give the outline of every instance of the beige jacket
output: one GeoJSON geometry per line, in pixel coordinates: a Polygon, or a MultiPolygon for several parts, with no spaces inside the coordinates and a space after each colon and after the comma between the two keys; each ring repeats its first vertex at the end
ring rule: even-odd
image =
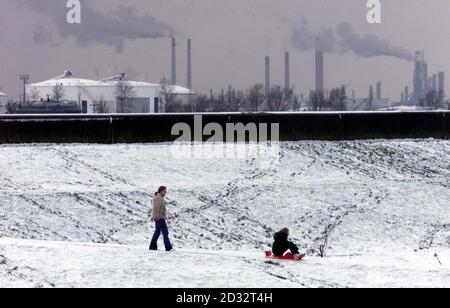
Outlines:
{"type": "Polygon", "coordinates": [[[157,194],[154,199],[153,202],[153,208],[152,217],[154,221],[166,220],[166,203],[163,197],[159,194],[157,194]]]}

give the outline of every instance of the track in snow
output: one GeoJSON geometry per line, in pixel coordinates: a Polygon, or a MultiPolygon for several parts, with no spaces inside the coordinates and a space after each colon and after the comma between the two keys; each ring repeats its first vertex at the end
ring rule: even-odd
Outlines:
{"type": "MultiPolygon", "coordinates": [[[[9,238],[132,245],[146,245],[151,231],[148,227],[148,214],[153,190],[163,183],[169,187],[169,223],[176,248],[182,249],[263,251],[270,243],[272,232],[288,225],[294,238],[311,257],[317,254],[317,248],[323,241],[325,226],[337,225],[332,235],[330,257],[342,255],[360,258],[384,251],[388,254],[403,255],[422,253],[434,255],[435,251],[448,250],[450,246],[450,145],[449,141],[422,140],[417,141],[303,142],[281,142],[280,165],[261,165],[258,158],[212,160],[204,159],[183,160],[171,156],[171,144],[127,145],[70,145],[0,146],[0,220],[0,236],[9,238]]],[[[257,263],[257,267],[274,277],[278,275],[271,265],[257,263]]],[[[294,286],[303,282],[296,280],[296,273],[286,275],[294,286]]]]}
{"type": "MultiPolygon", "coordinates": [[[[267,260],[260,254],[252,252],[189,250],[182,249],[171,253],[159,252],[148,252],[145,246],[139,246],[61,242],[45,242],[24,240],[2,239],[0,243],[0,287],[172,287],[242,287],[246,288],[283,287],[449,287],[450,264],[446,263],[440,265],[430,254],[423,252],[413,255],[398,253],[386,255],[331,257],[324,259],[310,257],[301,262],[267,260]]],[[[449,259],[448,251],[442,253],[441,258],[449,259]]]]}

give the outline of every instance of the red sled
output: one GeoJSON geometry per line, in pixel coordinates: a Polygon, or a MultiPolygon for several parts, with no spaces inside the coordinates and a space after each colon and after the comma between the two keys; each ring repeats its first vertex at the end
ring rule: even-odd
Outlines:
{"type": "Polygon", "coordinates": [[[291,253],[290,252],[281,257],[274,256],[271,251],[267,251],[266,250],[265,255],[267,259],[281,260],[285,260],[300,261],[304,259],[305,258],[305,254],[302,254],[298,257],[296,257],[291,253]]]}

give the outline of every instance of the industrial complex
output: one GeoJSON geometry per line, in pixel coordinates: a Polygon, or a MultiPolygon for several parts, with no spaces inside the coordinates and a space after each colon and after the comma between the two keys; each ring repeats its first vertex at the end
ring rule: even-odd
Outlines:
{"type": "MultiPolygon", "coordinates": [[[[390,110],[398,108],[419,107],[426,109],[427,96],[434,95],[444,101],[446,95],[445,90],[445,73],[442,71],[429,75],[428,68],[423,51],[417,51],[416,54],[412,78],[414,91],[410,92],[409,87],[405,87],[403,92],[399,101],[392,101],[382,95],[382,82],[378,81],[375,86],[369,84],[367,95],[359,98],[355,96],[355,92],[347,93],[346,105],[345,110],[350,111],[361,111],[390,110]]],[[[315,45],[315,70],[314,74],[315,84],[315,89],[311,91],[311,94],[320,93],[325,96],[332,89],[325,86],[325,53],[320,38],[316,38],[315,45]]],[[[267,96],[272,87],[271,82],[271,69],[270,65],[271,61],[270,57],[266,55],[265,62],[265,91],[267,96]]],[[[291,88],[290,75],[291,71],[290,64],[290,57],[289,52],[285,52],[285,89],[291,88]]]]}
{"type": "Polygon", "coordinates": [[[433,91],[441,95],[445,96],[445,75],[442,71],[433,74],[429,74],[428,65],[425,60],[425,53],[422,51],[418,51],[415,58],[414,81],[413,80],[414,87],[412,95],[409,94],[409,89],[405,87],[405,92],[402,96],[404,102],[411,104],[420,104],[426,97],[429,92],[433,91]]]}
{"type": "MultiPolygon", "coordinates": [[[[80,107],[82,113],[157,113],[163,110],[163,99],[161,95],[161,85],[144,82],[126,80],[124,74],[108,78],[100,81],[84,79],[75,77],[71,71],[66,71],[64,75],[56,77],[46,81],[26,85],[27,98],[31,98],[30,108],[39,109],[35,106],[60,103],[59,100],[55,100],[55,92],[59,86],[61,93],[61,101],[65,104],[73,104],[80,107]],[[120,94],[122,81],[129,88],[128,93],[124,92],[120,94]],[[125,101],[122,106],[120,100],[122,95],[125,101]]],[[[170,91],[172,95],[184,97],[193,94],[191,90],[175,85],[170,85],[170,91]]]]}
{"type": "Polygon", "coordinates": [[[195,93],[192,88],[191,40],[188,40],[188,52],[187,56],[188,68],[187,80],[188,88],[177,85],[176,68],[176,40],[172,39],[172,77],[166,84],[131,80],[123,73],[100,80],[94,80],[82,78],[75,75],[72,70],[65,70],[62,75],[41,82],[29,83],[30,75],[21,75],[22,87],[21,102],[15,106],[11,104],[8,108],[8,96],[0,91],[0,113],[36,114],[55,113],[82,113],[86,114],[101,113],[159,113],[165,111],[165,100],[168,95],[174,100],[182,104],[189,104],[195,93]]]}
{"type": "MultiPolygon", "coordinates": [[[[167,84],[145,82],[129,80],[125,74],[121,74],[100,80],[91,80],[78,77],[70,70],[66,70],[63,75],[44,81],[30,84],[28,75],[21,75],[23,91],[22,98],[19,108],[11,112],[7,105],[8,99],[7,95],[0,92],[0,113],[88,113],[158,113],[166,111],[166,100],[169,94],[178,103],[188,105],[192,108],[194,92],[192,74],[193,70],[192,59],[192,44],[191,39],[187,39],[187,66],[186,87],[177,85],[177,69],[176,65],[177,49],[176,38],[171,39],[171,64],[170,79],[166,80],[167,84]]],[[[392,110],[406,108],[433,109],[433,105],[429,104],[429,100],[439,100],[443,102],[445,98],[445,73],[441,71],[430,74],[423,50],[416,52],[412,78],[413,88],[405,87],[400,100],[393,101],[383,96],[381,81],[377,81],[375,85],[368,85],[367,94],[357,98],[355,91],[348,91],[347,86],[333,87],[344,91],[345,102],[336,109],[328,107],[314,109],[311,97],[319,94],[325,101],[334,88],[325,86],[326,66],[326,53],[322,47],[321,39],[316,37],[314,57],[315,70],[314,74],[315,88],[310,92],[309,99],[301,95],[302,111],[324,111],[328,110],[359,111],[392,110]]],[[[264,92],[266,101],[264,110],[268,110],[269,96],[274,86],[271,82],[271,57],[266,55],[265,60],[264,92]]],[[[291,82],[290,52],[286,51],[284,55],[284,89],[289,90],[293,89],[291,82]]],[[[291,106],[284,111],[300,111],[291,106]]],[[[293,92],[292,94],[291,100],[299,98],[293,92]]],[[[230,94],[233,89],[229,86],[230,94]]],[[[211,90],[211,98],[214,90],[211,90]]],[[[183,110],[195,110],[189,108],[183,110]]]]}

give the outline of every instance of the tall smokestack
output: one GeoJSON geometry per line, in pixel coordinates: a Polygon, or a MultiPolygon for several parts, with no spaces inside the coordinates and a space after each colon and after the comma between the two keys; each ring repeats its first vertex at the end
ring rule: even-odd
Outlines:
{"type": "Polygon", "coordinates": [[[188,57],[187,64],[187,85],[188,89],[192,90],[192,54],[191,39],[188,39],[187,44],[188,44],[187,49],[187,59],[188,57]]]}
{"type": "Polygon", "coordinates": [[[438,72],[438,91],[443,93],[443,94],[445,98],[445,73],[441,71],[442,72],[438,72]]]}
{"type": "Polygon", "coordinates": [[[228,102],[231,103],[233,98],[233,90],[232,85],[229,85],[228,88],[228,95],[227,93],[228,98],[228,102]]]}
{"type": "Polygon", "coordinates": [[[405,102],[409,102],[410,98],[409,93],[409,88],[407,85],[405,88],[405,92],[404,94],[405,98],[405,102]]]}
{"type": "Polygon", "coordinates": [[[291,88],[290,79],[290,57],[289,52],[285,52],[285,89],[287,90],[291,88]]]}
{"type": "Polygon", "coordinates": [[[176,39],[174,38],[172,38],[172,48],[171,67],[171,82],[174,86],[175,85],[177,81],[176,74],[177,74],[176,69],[176,39]]]}
{"type": "Polygon", "coordinates": [[[324,53],[322,49],[321,43],[319,38],[316,38],[315,44],[316,48],[315,56],[316,84],[316,91],[319,92],[323,92],[324,90],[324,53]]]}
{"type": "Polygon", "coordinates": [[[376,87],[377,85],[376,94],[376,98],[380,100],[382,99],[382,85],[381,81],[378,81],[376,87]]]}
{"type": "Polygon", "coordinates": [[[437,92],[438,88],[437,81],[437,74],[433,74],[432,79],[432,90],[436,92],[437,92]]]}
{"type": "Polygon", "coordinates": [[[415,104],[418,104],[426,95],[428,91],[428,69],[427,65],[425,61],[425,55],[423,51],[417,51],[416,54],[414,74],[413,100],[415,104]]]}
{"type": "Polygon", "coordinates": [[[271,88],[270,81],[270,57],[268,56],[266,56],[265,61],[265,88],[267,98],[270,92],[270,86],[271,88]]]}

